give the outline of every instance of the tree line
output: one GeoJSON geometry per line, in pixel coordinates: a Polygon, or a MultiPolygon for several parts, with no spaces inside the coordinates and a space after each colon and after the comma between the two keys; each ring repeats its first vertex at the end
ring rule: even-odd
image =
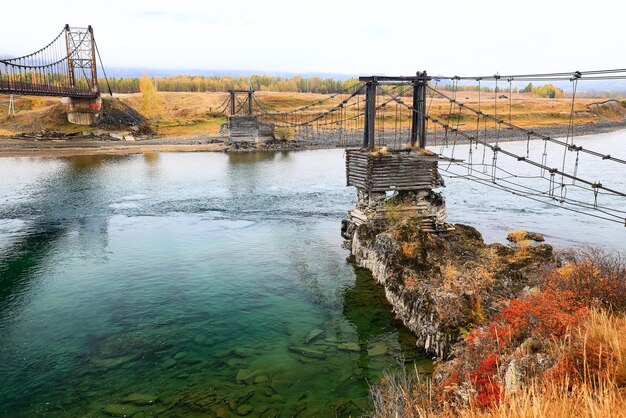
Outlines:
{"type": "MultiPolygon", "coordinates": [[[[341,93],[347,91],[357,83],[357,79],[339,80],[328,78],[294,76],[290,78],[262,75],[253,75],[249,77],[209,76],[200,76],[178,75],[163,77],[149,77],[158,91],[169,92],[223,92],[233,89],[244,90],[250,88],[256,91],[289,92],[307,92],[325,94],[341,93]]],[[[113,92],[118,93],[135,93],[140,92],[140,78],[109,78],[108,82],[113,92]]],[[[103,79],[99,79],[100,90],[106,91],[107,82],[103,79]]]]}
{"type": "MultiPolygon", "coordinates": [[[[197,76],[183,75],[159,77],[150,77],[143,75],[152,81],[157,91],[166,92],[225,92],[231,89],[244,90],[250,88],[256,91],[289,92],[305,92],[327,94],[350,92],[352,87],[357,84],[358,79],[339,80],[328,78],[294,76],[290,78],[264,75],[253,75],[249,77],[214,76],[197,76]]],[[[550,84],[535,86],[531,83],[521,89],[516,86],[512,87],[512,92],[530,93],[536,97],[556,98],[564,96],[563,90],[550,84]]],[[[113,93],[137,93],[141,91],[140,78],[126,77],[128,78],[109,78],[108,81],[113,93]]],[[[509,86],[493,88],[475,85],[456,85],[448,84],[437,86],[441,90],[474,91],[504,93],[509,93],[509,86]]],[[[106,80],[99,78],[99,84],[102,91],[106,91],[106,80]]]]}

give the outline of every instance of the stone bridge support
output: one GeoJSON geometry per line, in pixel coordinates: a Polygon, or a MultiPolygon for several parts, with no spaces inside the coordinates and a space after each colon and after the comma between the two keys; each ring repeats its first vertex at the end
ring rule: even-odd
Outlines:
{"type": "Polygon", "coordinates": [[[81,125],[90,125],[94,123],[99,116],[102,106],[102,100],[100,96],[93,98],[69,98],[69,102],[68,121],[71,123],[81,125]]]}

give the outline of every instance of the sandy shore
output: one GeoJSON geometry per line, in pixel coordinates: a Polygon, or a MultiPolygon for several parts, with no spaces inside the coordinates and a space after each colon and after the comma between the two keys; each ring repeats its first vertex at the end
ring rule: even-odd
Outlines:
{"type": "MultiPolygon", "coordinates": [[[[358,133],[340,143],[335,135],[325,137],[305,138],[286,142],[276,141],[258,144],[247,143],[229,144],[227,138],[214,135],[199,134],[177,137],[161,137],[136,141],[114,141],[89,138],[85,139],[80,138],[62,139],[0,137],[0,157],[64,157],[86,155],[116,155],[158,152],[219,152],[230,151],[301,150],[343,147],[357,147],[361,145],[361,139],[358,133]]],[[[621,123],[604,122],[575,126],[575,136],[598,134],[626,128],[626,122],[621,123]]],[[[486,138],[490,141],[495,140],[497,134],[500,141],[527,140],[526,134],[510,130],[502,130],[498,133],[488,129],[486,138]]],[[[568,126],[549,126],[534,128],[536,132],[553,137],[563,137],[567,135],[568,126]]],[[[436,143],[441,141],[441,131],[436,139],[431,133],[429,142],[436,143]]],[[[466,142],[462,137],[458,136],[457,143],[466,142]]],[[[468,134],[474,135],[476,131],[468,131],[468,134]]],[[[484,138],[483,131],[480,138],[484,138]]]]}

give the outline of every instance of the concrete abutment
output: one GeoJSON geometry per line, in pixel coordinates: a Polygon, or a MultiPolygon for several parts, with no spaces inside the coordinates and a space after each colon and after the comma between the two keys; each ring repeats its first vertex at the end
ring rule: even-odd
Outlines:
{"type": "Polygon", "coordinates": [[[100,113],[102,106],[102,100],[100,96],[93,98],[76,98],[70,97],[69,99],[68,122],[79,125],[92,125],[97,119],[100,113]]]}

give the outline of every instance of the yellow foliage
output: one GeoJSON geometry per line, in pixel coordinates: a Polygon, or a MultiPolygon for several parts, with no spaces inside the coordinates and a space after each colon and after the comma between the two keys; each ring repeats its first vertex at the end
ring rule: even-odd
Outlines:
{"type": "Polygon", "coordinates": [[[524,229],[514,229],[516,230],[509,231],[507,235],[507,238],[511,241],[516,243],[525,239],[526,237],[527,231],[524,229]]]}
{"type": "Polygon", "coordinates": [[[531,255],[529,250],[532,246],[532,242],[529,240],[522,240],[516,243],[518,247],[517,250],[514,256],[514,259],[518,261],[524,259],[528,258],[531,255]]]}
{"type": "Polygon", "coordinates": [[[294,140],[295,138],[295,129],[291,127],[285,126],[279,126],[274,129],[274,137],[279,140],[288,141],[294,140]]]}
{"type": "Polygon", "coordinates": [[[456,267],[452,264],[448,264],[442,268],[442,272],[443,286],[447,291],[455,289],[458,285],[458,279],[460,274],[456,267]]]}
{"type": "Polygon", "coordinates": [[[485,314],[482,308],[481,300],[477,297],[472,303],[469,310],[469,319],[472,324],[480,324],[486,319],[485,314]]]}
{"type": "Polygon", "coordinates": [[[33,97],[32,102],[32,109],[34,110],[38,109],[42,107],[44,103],[44,99],[40,97],[33,97]]]}
{"type": "Polygon", "coordinates": [[[564,96],[563,90],[555,86],[550,84],[546,84],[535,88],[533,88],[532,94],[534,97],[547,98],[560,98],[564,96]]]}
{"type": "Polygon", "coordinates": [[[154,84],[152,80],[144,73],[140,80],[140,90],[142,94],[141,101],[141,111],[144,116],[148,118],[156,118],[161,116],[163,111],[161,102],[154,84]]]}

